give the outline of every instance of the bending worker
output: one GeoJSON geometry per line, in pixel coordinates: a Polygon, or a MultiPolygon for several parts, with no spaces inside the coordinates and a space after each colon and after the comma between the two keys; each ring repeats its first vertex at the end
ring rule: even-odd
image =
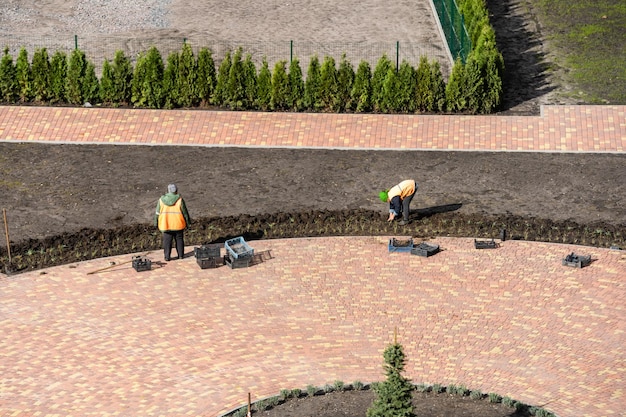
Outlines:
{"type": "Polygon", "coordinates": [[[418,188],[416,181],[409,179],[410,180],[405,180],[387,190],[384,190],[379,193],[379,197],[381,201],[389,203],[389,214],[388,221],[391,222],[402,213],[403,219],[398,223],[401,225],[405,225],[409,223],[410,205],[413,198],[418,188]]]}
{"type": "Polygon", "coordinates": [[[157,204],[154,222],[155,224],[163,234],[163,241],[164,257],[165,261],[169,261],[173,259],[183,259],[184,255],[184,230],[190,223],[189,215],[183,198],[178,193],[177,186],[171,183],[168,187],[168,192],[160,198],[157,204]],[[174,239],[176,243],[177,257],[171,258],[172,243],[174,239]]]}

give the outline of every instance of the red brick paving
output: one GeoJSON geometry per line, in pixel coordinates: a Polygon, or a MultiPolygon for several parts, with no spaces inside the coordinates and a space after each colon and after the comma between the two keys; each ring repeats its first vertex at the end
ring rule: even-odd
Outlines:
{"type": "Polygon", "coordinates": [[[235,112],[184,111],[82,108],[34,107],[6,107],[0,107],[0,141],[16,141],[78,143],[121,143],[165,145],[316,147],[386,149],[473,150],[583,152],[626,152],[626,106],[543,106],[541,116],[440,116],[235,112]]]}
{"type": "MultiPolygon", "coordinates": [[[[427,259],[405,253],[388,253],[387,240],[379,237],[345,238],[251,241],[256,251],[270,250],[274,258],[246,269],[200,269],[192,256],[138,273],[131,268],[129,255],[52,268],[0,279],[0,324],[4,337],[0,341],[0,415],[134,415],[149,416],[172,415],[214,416],[245,403],[249,391],[254,399],[277,394],[281,390],[336,382],[382,380],[382,350],[392,341],[395,326],[408,358],[407,374],[414,382],[460,384],[486,392],[496,392],[533,405],[541,405],[563,417],[622,416],[626,400],[623,388],[626,369],[625,251],[507,240],[496,250],[475,250],[472,239],[439,238],[432,240],[445,250],[427,259]],[[594,262],[582,270],[561,265],[561,259],[571,251],[592,255],[594,262]],[[112,262],[120,265],[109,270],[88,275],[112,262]]],[[[159,250],[149,255],[156,263],[162,258],[159,250]]]]}
{"type": "MultiPolygon", "coordinates": [[[[160,251],[151,255],[155,263],[152,271],[136,273],[127,262],[132,255],[103,259],[0,278],[0,416],[68,415],[133,416],[191,415],[212,417],[245,403],[249,391],[254,399],[277,394],[280,389],[322,385],[336,380],[369,382],[382,379],[382,353],[397,328],[408,358],[407,374],[414,382],[460,384],[544,407],[562,417],[622,416],[626,401],[623,385],[626,373],[625,251],[507,240],[497,250],[475,250],[471,239],[435,238],[445,251],[429,258],[388,252],[385,238],[365,237],[251,241],[257,251],[270,250],[274,258],[246,269],[199,269],[193,258],[159,265],[160,251]],[[595,261],[583,270],[561,266],[561,258],[573,251],[592,255],[595,261]],[[110,270],[88,275],[112,262],[119,264],[110,270]]],[[[486,117],[283,114],[18,107],[0,107],[0,140],[87,143],[122,143],[263,146],[290,146],[436,149],[623,152],[626,147],[625,107],[545,107],[541,117],[486,117]]]]}

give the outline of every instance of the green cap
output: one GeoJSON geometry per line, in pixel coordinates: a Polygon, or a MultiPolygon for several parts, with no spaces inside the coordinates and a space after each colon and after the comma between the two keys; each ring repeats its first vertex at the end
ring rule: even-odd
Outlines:
{"type": "Polygon", "coordinates": [[[382,191],[379,193],[379,197],[382,202],[387,202],[388,200],[388,195],[387,191],[382,191]]]}

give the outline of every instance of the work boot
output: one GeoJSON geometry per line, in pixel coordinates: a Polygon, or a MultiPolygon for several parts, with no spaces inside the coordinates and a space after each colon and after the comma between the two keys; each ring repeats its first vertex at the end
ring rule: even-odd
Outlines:
{"type": "Polygon", "coordinates": [[[409,224],[409,220],[407,218],[406,220],[404,219],[402,220],[398,223],[398,224],[402,226],[407,225],[409,224]]]}

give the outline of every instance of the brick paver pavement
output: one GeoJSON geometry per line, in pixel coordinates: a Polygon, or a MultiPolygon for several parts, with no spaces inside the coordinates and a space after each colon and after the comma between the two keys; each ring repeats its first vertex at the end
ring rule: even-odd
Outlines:
{"type": "Polygon", "coordinates": [[[544,106],[540,116],[448,116],[284,113],[137,110],[123,109],[33,107],[0,107],[0,141],[39,141],[63,143],[90,143],[215,146],[331,147],[336,148],[522,151],[591,152],[626,152],[626,106],[544,106]]]}
{"type": "MultiPolygon", "coordinates": [[[[274,258],[245,269],[200,269],[192,256],[138,273],[131,268],[129,255],[51,268],[0,279],[0,353],[0,415],[162,416],[169,415],[214,416],[245,403],[249,391],[254,399],[277,394],[281,389],[359,380],[365,382],[383,379],[382,351],[393,339],[394,327],[409,359],[406,373],[414,382],[457,384],[509,396],[532,405],[541,405],[563,417],[622,416],[625,404],[626,344],[626,251],[507,240],[496,250],[475,250],[472,239],[437,238],[429,242],[439,244],[444,251],[427,259],[406,253],[388,253],[386,237],[347,237],[252,241],[255,251],[270,251],[274,258]],[[561,265],[561,259],[571,251],[592,255],[594,262],[581,270],[561,265]],[[87,273],[108,266],[111,260],[120,265],[97,274],[87,273]]],[[[162,258],[159,250],[150,255],[156,263],[162,258]]]]}
{"type": "MultiPolygon", "coordinates": [[[[383,379],[382,354],[396,327],[408,358],[407,375],[415,382],[457,384],[500,394],[549,409],[562,417],[622,416],[626,401],[623,385],[626,373],[626,325],[625,300],[626,255],[623,251],[508,240],[497,250],[475,250],[471,239],[435,238],[445,251],[429,258],[388,252],[385,237],[278,240],[253,242],[256,251],[270,250],[274,258],[246,269],[199,269],[193,258],[161,265],[159,252],[153,252],[154,269],[136,274],[128,262],[131,254],[0,278],[0,416],[165,416],[176,415],[215,416],[245,403],[249,391],[254,399],[277,394],[280,389],[359,380],[366,382],[383,379]],[[561,258],[573,251],[592,255],[595,261],[583,270],[561,266],[561,258]],[[113,261],[119,265],[105,271],[88,275],[113,261]]],[[[0,107],[0,141],[91,143],[177,144],[201,146],[254,146],[586,152],[623,152],[626,148],[626,106],[544,107],[540,117],[341,115],[132,110],[83,108],[0,107]]]]}

